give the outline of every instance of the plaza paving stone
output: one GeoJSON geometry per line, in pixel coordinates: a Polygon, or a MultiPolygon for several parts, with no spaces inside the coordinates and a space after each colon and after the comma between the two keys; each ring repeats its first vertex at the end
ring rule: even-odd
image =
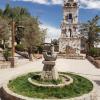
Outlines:
{"type": "MultiPolygon", "coordinates": [[[[100,100],[100,85],[99,87],[100,83],[100,69],[95,68],[95,66],[90,63],[86,58],[86,60],[82,60],[66,59],[57,59],[56,64],[56,69],[57,67],[58,71],[65,72],[71,72],[79,74],[89,78],[97,82],[98,84],[97,90],[98,92],[98,100],[100,100]]],[[[11,68],[5,69],[0,69],[0,85],[1,87],[3,83],[8,79],[14,76],[22,74],[29,72],[41,71],[43,67],[42,61],[44,60],[42,59],[32,61],[34,62],[29,62],[28,60],[24,58],[23,60],[21,59],[19,60],[19,64],[17,65],[18,66],[12,69],[11,68]]]]}

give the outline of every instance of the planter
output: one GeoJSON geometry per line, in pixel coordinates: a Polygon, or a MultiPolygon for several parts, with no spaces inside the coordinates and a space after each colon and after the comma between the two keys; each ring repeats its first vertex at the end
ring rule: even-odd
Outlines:
{"type": "MultiPolygon", "coordinates": [[[[20,95],[15,93],[8,88],[8,85],[9,81],[8,81],[3,85],[2,92],[2,96],[4,100],[56,100],[54,99],[44,99],[32,98],[20,95]]],[[[97,97],[96,92],[95,83],[91,81],[93,85],[93,89],[88,93],[87,94],[83,94],[82,96],[72,98],[66,99],[55,99],[58,100],[97,100],[97,99],[96,95],[97,97]]],[[[15,79],[16,78],[12,78],[11,80],[15,79]]]]}

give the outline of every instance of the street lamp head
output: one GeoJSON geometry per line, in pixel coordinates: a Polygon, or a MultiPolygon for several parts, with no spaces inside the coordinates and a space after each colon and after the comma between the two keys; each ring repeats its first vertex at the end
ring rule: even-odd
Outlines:
{"type": "Polygon", "coordinates": [[[25,29],[25,27],[20,25],[16,27],[19,28],[25,29]]]}

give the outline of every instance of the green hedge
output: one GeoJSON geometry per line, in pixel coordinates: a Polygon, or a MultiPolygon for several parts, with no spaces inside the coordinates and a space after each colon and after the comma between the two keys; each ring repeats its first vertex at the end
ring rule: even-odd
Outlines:
{"type": "Polygon", "coordinates": [[[100,57],[100,48],[91,48],[89,51],[89,55],[93,56],[94,57],[100,57]]]}
{"type": "Polygon", "coordinates": [[[10,56],[11,56],[11,50],[10,52],[7,48],[5,51],[4,49],[3,55],[6,61],[8,61],[10,56]]]}
{"type": "Polygon", "coordinates": [[[21,44],[17,44],[15,48],[17,51],[21,51],[21,52],[25,51],[25,49],[23,45],[21,44]]]}
{"type": "Polygon", "coordinates": [[[3,43],[2,45],[0,42],[0,48],[4,49],[3,43]]]}

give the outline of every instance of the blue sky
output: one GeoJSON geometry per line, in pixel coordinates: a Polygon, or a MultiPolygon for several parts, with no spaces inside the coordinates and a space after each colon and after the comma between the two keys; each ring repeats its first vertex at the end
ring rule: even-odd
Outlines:
{"type": "MultiPolygon", "coordinates": [[[[47,37],[50,38],[58,38],[60,34],[60,26],[63,15],[62,5],[61,5],[63,0],[0,0],[0,8],[4,9],[6,4],[9,3],[12,7],[17,6],[21,6],[27,8],[31,14],[31,15],[36,16],[38,16],[41,23],[42,23],[41,27],[46,28],[48,28],[48,33],[47,37]]],[[[100,15],[100,0],[80,0],[79,18],[79,22],[85,22],[90,19],[94,16],[96,15],[100,15]]]]}

